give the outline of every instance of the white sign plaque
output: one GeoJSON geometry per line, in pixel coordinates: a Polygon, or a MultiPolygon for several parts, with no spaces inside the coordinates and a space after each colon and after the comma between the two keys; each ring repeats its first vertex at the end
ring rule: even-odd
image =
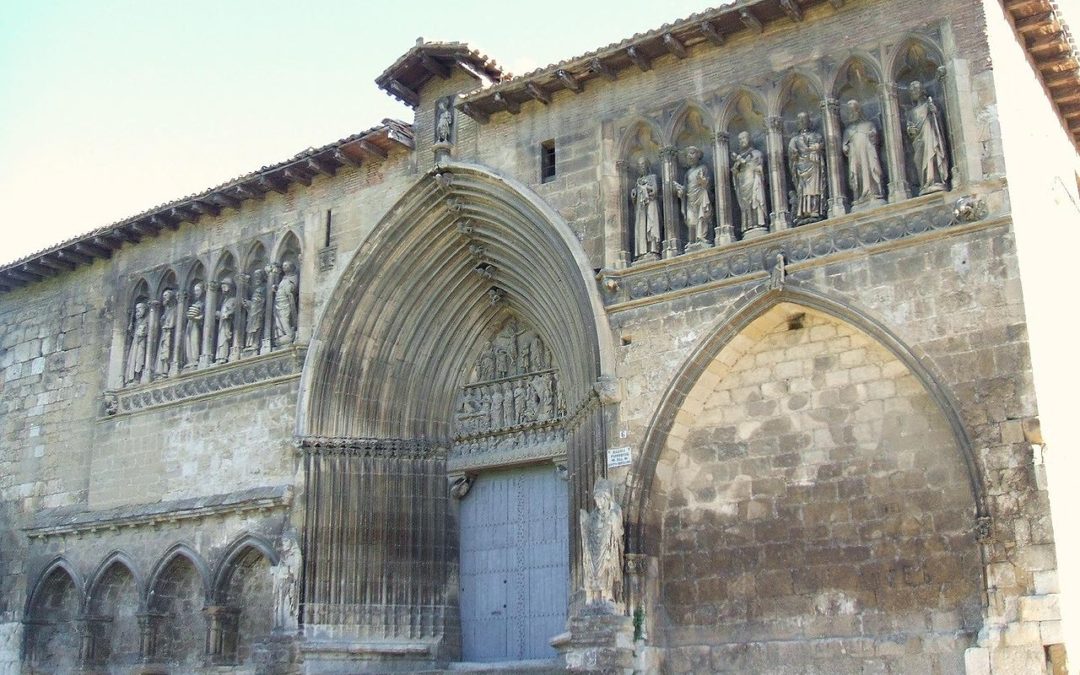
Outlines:
{"type": "Polygon", "coordinates": [[[628,446],[619,448],[610,448],[607,452],[607,464],[608,468],[613,468],[631,465],[631,448],[628,446]]]}

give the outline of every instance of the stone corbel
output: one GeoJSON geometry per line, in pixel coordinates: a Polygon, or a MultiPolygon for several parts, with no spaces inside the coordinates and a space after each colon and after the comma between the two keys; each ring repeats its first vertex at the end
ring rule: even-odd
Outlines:
{"type": "Polygon", "coordinates": [[[790,225],[790,214],[788,209],[787,184],[784,156],[783,127],[783,119],[778,116],[771,116],[766,119],[769,183],[771,193],[772,211],[770,215],[770,230],[774,232],[789,229],[790,225]]]}
{"type": "Polygon", "coordinates": [[[468,494],[476,478],[476,474],[460,472],[448,473],[449,492],[452,497],[460,501],[464,499],[468,494]]]}
{"type": "Polygon", "coordinates": [[[598,397],[601,404],[607,405],[617,403],[621,401],[621,387],[619,379],[612,375],[601,375],[594,384],[594,390],[598,397]]]}

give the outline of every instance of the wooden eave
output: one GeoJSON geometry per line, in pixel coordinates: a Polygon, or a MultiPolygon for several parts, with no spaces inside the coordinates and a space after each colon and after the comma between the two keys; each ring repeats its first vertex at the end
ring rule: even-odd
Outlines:
{"type": "Polygon", "coordinates": [[[488,83],[501,81],[507,76],[494,61],[468,45],[460,42],[425,42],[419,39],[417,44],[398,59],[376,78],[376,84],[387,93],[415,109],[419,103],[419,92],[432,77],[449,78],[454,68],[461,68],[488,83]]]}
{"type": "Polygon", "coordinates": [[[595,80],[612,81],[628,70],[649,71],[656,60],[669,56],[680,60],[689,56],[693,48],[703,44],[718,46],[734,35],[742,33],[758,34],[775,22],[800,22],[806,9],[816,5],[829,5],[838,11],[844,6],[844,0],[741,0],[735,3],[692,15],[686,18],[583,55],[542,68],[518,77],[509,78],[464,96],[457,106],[464,113],[484,124],[493,113],[506,112],[517,114],[524,103],[532,100],[547,105],[555,93],[564,90],[581,93],[595,80]]]}
{"type": "Polygon", "coordinates": [[[1032,63],[1043,83],[1064,127],[1068,131],[1076,146],[1080,149],[1080,117],[1077,112],[1077,101],[1080,97],[1080,58],[1068,27],[1062,19],[1056,3],[1052,0],[1002,0],[1003,5],[1012,22],[1018,39],[1025,48],[1032,63]]]}
{"type": "Polygon", "coordinates": [[[97,259],[107,259],[125,243],[134,244],[148,237],[156,237],[162,229],[177,230],[182,223],[196,223],[203,215],[215,217],[226,208],[238,209],[244,201],[262,198],[269,190],[285,194],[294,183],[309,185],[316,175],[332,175],[342,166],[357,167],[368,161],[382,161],[396,148],[413,149],[413,134],[411,124],[387,119],[378,126],[319,148],[306,150],[283,162],[269,166],[196,194],[163,204],[130,218],[92,231],[49,248],[0,266],[0,294],[25,285],[92,263],[97,259]]]}

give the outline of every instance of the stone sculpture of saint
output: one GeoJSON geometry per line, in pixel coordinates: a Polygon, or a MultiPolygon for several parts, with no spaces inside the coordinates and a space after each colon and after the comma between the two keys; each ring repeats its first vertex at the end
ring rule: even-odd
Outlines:
{"type": "Polygon", "coordinates": [[[227,277],[221,281],[220,286],[221,301],[219,307],[215,312],[217,323],[215,362],[223,363],[228,361],[234,334],[234,320],[236,308],[236,299],[233,293],[233,282],[231,278],[227,277]]]}
{"type": "Polygon", "coordinates": [[[520,379],[515,382],[513,390],[513,398],[515,413],[515,419],[517,423],[523,423],[529,420],[526,398],[527,396],[526,383],[520,379]]]}
{"type": "Polygon", "coordinates": [[[198,363],[202,348],[202,336],[205,307],[204,290],[202,282],[198,282],[192,287],[191,302],[186,312],[187,318],[185,334],[185,340],[184,363],[188,366],[195,367],[198,363]]]}
{"type": "Polygon", "coordinates": [[[763,153],[752,146],[749,132],[743,131],[737,135],[737,151],[731,155],[731,169],[734,188],[741,215],[741,231],[745,233],[749,230],[765,228],[767,208],[765,188],[765,162],[763,153]]]}
{"type": "Polygon", "coordinates": [[[659,199],[659,180],[655,173],[651,172],[648,160],[644,157],[640,157],[637,162],[639,177],[631,191],[631,199],[634,204],[635,216],[635,260],[646,259],[651,256],[658,256],[660,251],[660,240],[661,236],[658,197],[659,199]]]}
{"type": "Polygon", "coordinates": [[[547,374],[540,376],[535,384],[540,401],[539,406],[539,419],[544,420],[552,418],[555,414],[554,403],[554,398],[552,392],[552,385],[547,374]]]}
{"type": "Polygon", "coordinates": [[[501,386],[495,384],[492,389],[490,397],[490,409],[491,429],[497,429],[501,428],[505,425],[504,408],[504,398],[501,386]]]}
{"type": "Polygon", "coordinates": [[[176,321],[176,292],[171,289],[165,289],[162,294],[161,305],[161,314],[156,359],[156,375],[163,377],[167,377],[172,363],[176,321]]]}
{"type": "Polygon", "coordinates": [[[448,99],[441,99],[438,103],[437,108],[436,133],[436,143],[449,143],[451,139],[453,118],[448,99]]]}
{"type": "Polygon", "coordinates": [[[860,102],[850,99],[847,103],[849,122],[843,133],[842,149],[848,163],[848,183],[852,196],[852,205],[856,207],[882,200],[883,194],[883,185],[882,172],[879,155],[879,137],[877,128],[872,121],[864,119],[860,102]]]}
{"type": "Polygon", "coordinates": [[[514,393],[510,383],[506,382],[502,384],[502,415],[505,426],[512,426],[516,424],[517,420],[514,408],[514,393]]]}
{"type": "Polygon", "coordinates": [[[273,305],[274,309],[274,339],[276,344],[288,344],[294,340],[296,328],[296,317],[298,282],[298,278],[295,265],[289,260],[282,263],[282,279],[278,282],[275,292],[273,305]]]}
{"type": "Polygon", "coordinates": [[[130,345],[125,370],[125,382],[134,383],[140,380],[145,366],[147,345],[149,330],[147,311],[147,305],[144,301],[135,304],[130,329],[130,345]]]}
{"type": "Polygon", "coordinates": [[[906,113],[907,133],[912,145],[913,165],[918,178],[919,194],[927,194],[945,190],[949,170],[940,113],[932,97],[927,96],[920,81],[912,81],[908,87],[913,105],[906,113]]]}
{"type": "Polygon", "coordinates": [[[623,557],[623,521],[622,510],[615,498],[613,483],[601,477],[596,482],[594,488],[595,509],[590,512],[579,510],[579,521],[582,543],[583,581],[586,605],[612,605],[615,600],[615,584],[620,581],[623,557]]]}
{"type": "Polygon", "coordinates": [[[260,268],[256,268],[252,274],[252,290],[250,298],[243,301],[243,305],[246,313],[245,326],[245,350],[255,350],[259,348],[263,329],[265,309],[265,285],[266,277],[265,272],[260,268]]]}
{"type": "Polygon", "coordinates": [[[707,244],[708,232],[712,224],[713,212],[710,195],[711,178],[708,168],[703,162],[703,152],[698,148],[690,145],[686,152],[689,167],[683,184],[675,183],[674,188],[682,203],[684,219],[687,226],[691,243],[707,244]]]}
{"type": "Polygon", "coordinates": [[[803,224],[817,221],[823,218],[824,197],[826,190],[824,139],[820,134],[811,129],[810,116],[805,111],[797,114],[798,132],[791,139],[788,146],[788,163],[795,195],[793,207],[793,216],[796,224],[803,224]]]}

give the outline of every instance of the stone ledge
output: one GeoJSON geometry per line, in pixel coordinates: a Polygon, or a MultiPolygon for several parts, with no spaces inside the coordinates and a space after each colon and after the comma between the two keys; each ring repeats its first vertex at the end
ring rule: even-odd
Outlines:
{"type": "Polygon", "coordinates": [[[189,402],[218,394],[295,378],[300,376],[307,350],[305,346],[292,346],[264,355],[256,356],[183,374],[153,383],[105,393],[105,409],[106,419],[166,406],[189,402]]]}
{"type": "Polygon", "coordinates": [[[744,281],[770,273],[777,255],[783,255],[787,272],[793,272],[808,266],[834,261],[853,254],[906,244],[901,240],[922,241],[931,236],[944,236],[1007,222],[1007,218],[998,217],[970,220],[958,218],[957,202],[967,199],[956,192],[918,197],[896,204],[768,234],[762,237],[686,254],[671,259],[641,264],[622,270],[604,269],[598,276],[605,306],[611,312],[667,300],[693,292],[744,281]]]}
{"type": "Polygon", "coordinates": [[[36,515],[34,524],[23,529],[30,538],[52,537],[69,534],[171,523],[179,521],[256,510],[266,510],[288,505],[292,500],[292,487],[288,485],[279,485],[253,488],[237,492],[148,504],[125,506],[96,511],[72,511],[70,507],[64,507],[42,511],[36,515]]]}

